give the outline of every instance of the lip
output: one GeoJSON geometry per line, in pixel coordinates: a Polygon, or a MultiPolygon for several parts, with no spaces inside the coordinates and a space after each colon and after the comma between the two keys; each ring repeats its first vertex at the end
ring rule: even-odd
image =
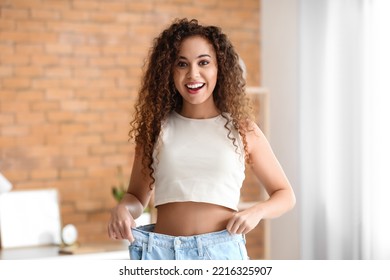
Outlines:
{"type": "Polygon", "coordinates": [[[186,90],[187,88],[188,93],[193,94],[197,94],[205,85],[205,83],[199,82],[193,82],[185,84],[186,90]],[[190,88],[193,86],[197,86],[198,87],[190,88]]]}

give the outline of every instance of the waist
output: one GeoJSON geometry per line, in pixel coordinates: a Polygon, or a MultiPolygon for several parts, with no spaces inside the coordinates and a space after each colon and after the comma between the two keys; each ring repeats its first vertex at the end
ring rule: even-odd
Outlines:
{"type": "Polygon", "coordinates": [[[175,236],[189,236],[220,231],[225,229],[229,220],[235,212],[234,210],[221,206],[207,203],[191,202],[175,202],[161,205],[157,207],[157,219],[154,231],[157,233],[165,234],[175,236]]]}
{"type": "Polygon", "coordinates": [[[132,233],[135,239],[135,242],[140,244],[154,242],[152,243],[161,247],[178,249],[181,248],[196,248],[201,244],[205,246],[209,246],[215,244],[231,241],[233,240],[242,241],[245,243],[245,239],[244,235],[240,234],[231,234],[226,230],[217,231],[208,233],[189,236],[174,236],[155,232],[155,224],[151,224],[143,226],[132,229],[132,233]]]}

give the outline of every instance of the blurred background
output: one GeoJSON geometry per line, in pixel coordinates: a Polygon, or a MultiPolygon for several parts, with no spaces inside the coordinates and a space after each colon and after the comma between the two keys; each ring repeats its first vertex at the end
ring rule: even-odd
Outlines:
{"type": "MultiPolygon", "coordinates": [[[[133,148],[127,137],[133,106],[136,99],[144,61],[154,38],[175,18],[196,18],[203,24],[220,26],[230,38],[245,65],[248,93],[253,100],[259,124],[266,133],[296,192],[298,204],[293,211],[278,219],[263,222],[247,239],[251,258],[290,259],[390,259],[390,227],[387,216],[390,212],[388,172],[390,155],[388,66],[390,62],[389,1],[383,0],[197,0],[151,0],[143,1],[121,0],[0,0],[0,171],[2,175],[0,183],[3,198],[12,193],[43,190],[56,192],[49,197],[58,203],[58,207],[42,208],[60,212],[45,219],[59,225],[49,229],[54,232],[68,224],[76,226],[79,244],[107,242],[106,226],[110,210],[116,203],[112,190],[126,186],[132,168],[133,148]]],[[[7,211],[13,204],[0,199],[0,230],[3,250],[11,243],[3,236],[15,236],[7,222],[28,215],[28,209],[10,217],[9,213],[24,207],[40,207],[24,196],[24,203],[7,211]]],[[[243,204],[262,197],[258,186],[248,173],[242,200],[243,204]]],[[[57,237],[45,240],[63,243],[57,237]]]]}

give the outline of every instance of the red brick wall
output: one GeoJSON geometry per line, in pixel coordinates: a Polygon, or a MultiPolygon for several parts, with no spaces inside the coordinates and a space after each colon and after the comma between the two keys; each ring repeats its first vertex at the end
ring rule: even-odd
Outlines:
{"type": "Polygon", "coordinates": [[[13,184],[15,190],[51,188],[58,189],[61,201],[62,224],[73,223],[78,227],[81,242],[106,241],[106,223],[109,217],[109,209],[116,204],[111,194],[111,186],[118,183],[117,168],[122,167],[126,178],[130,175],[132,160],[132,148],[127,141],[128,124],[139,83],[142,65],[153,38],[176,17],[196,18],[202,23],[219,25],[230,37],[237,50],[246,63],[248,71],[248,86],[260,86],[259,0],[185,0],[155,1],[43,0],[0,0],[0,170],[13,184]]]}

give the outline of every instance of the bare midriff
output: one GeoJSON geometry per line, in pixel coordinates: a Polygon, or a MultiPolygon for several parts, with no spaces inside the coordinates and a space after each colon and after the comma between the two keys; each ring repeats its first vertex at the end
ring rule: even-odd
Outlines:
{"type": "Polygon", "coordinates": [[[186,236],[195,235],[219,231],[226,229],[227,224],[229,220],[235,212],[234,210],[221,206],[206,203],[192,202],[176,202],[161,205],[157,207],[158,211],[157,220],[154,231],[157,233],[165,234],[175,236],[186,236]]]}

